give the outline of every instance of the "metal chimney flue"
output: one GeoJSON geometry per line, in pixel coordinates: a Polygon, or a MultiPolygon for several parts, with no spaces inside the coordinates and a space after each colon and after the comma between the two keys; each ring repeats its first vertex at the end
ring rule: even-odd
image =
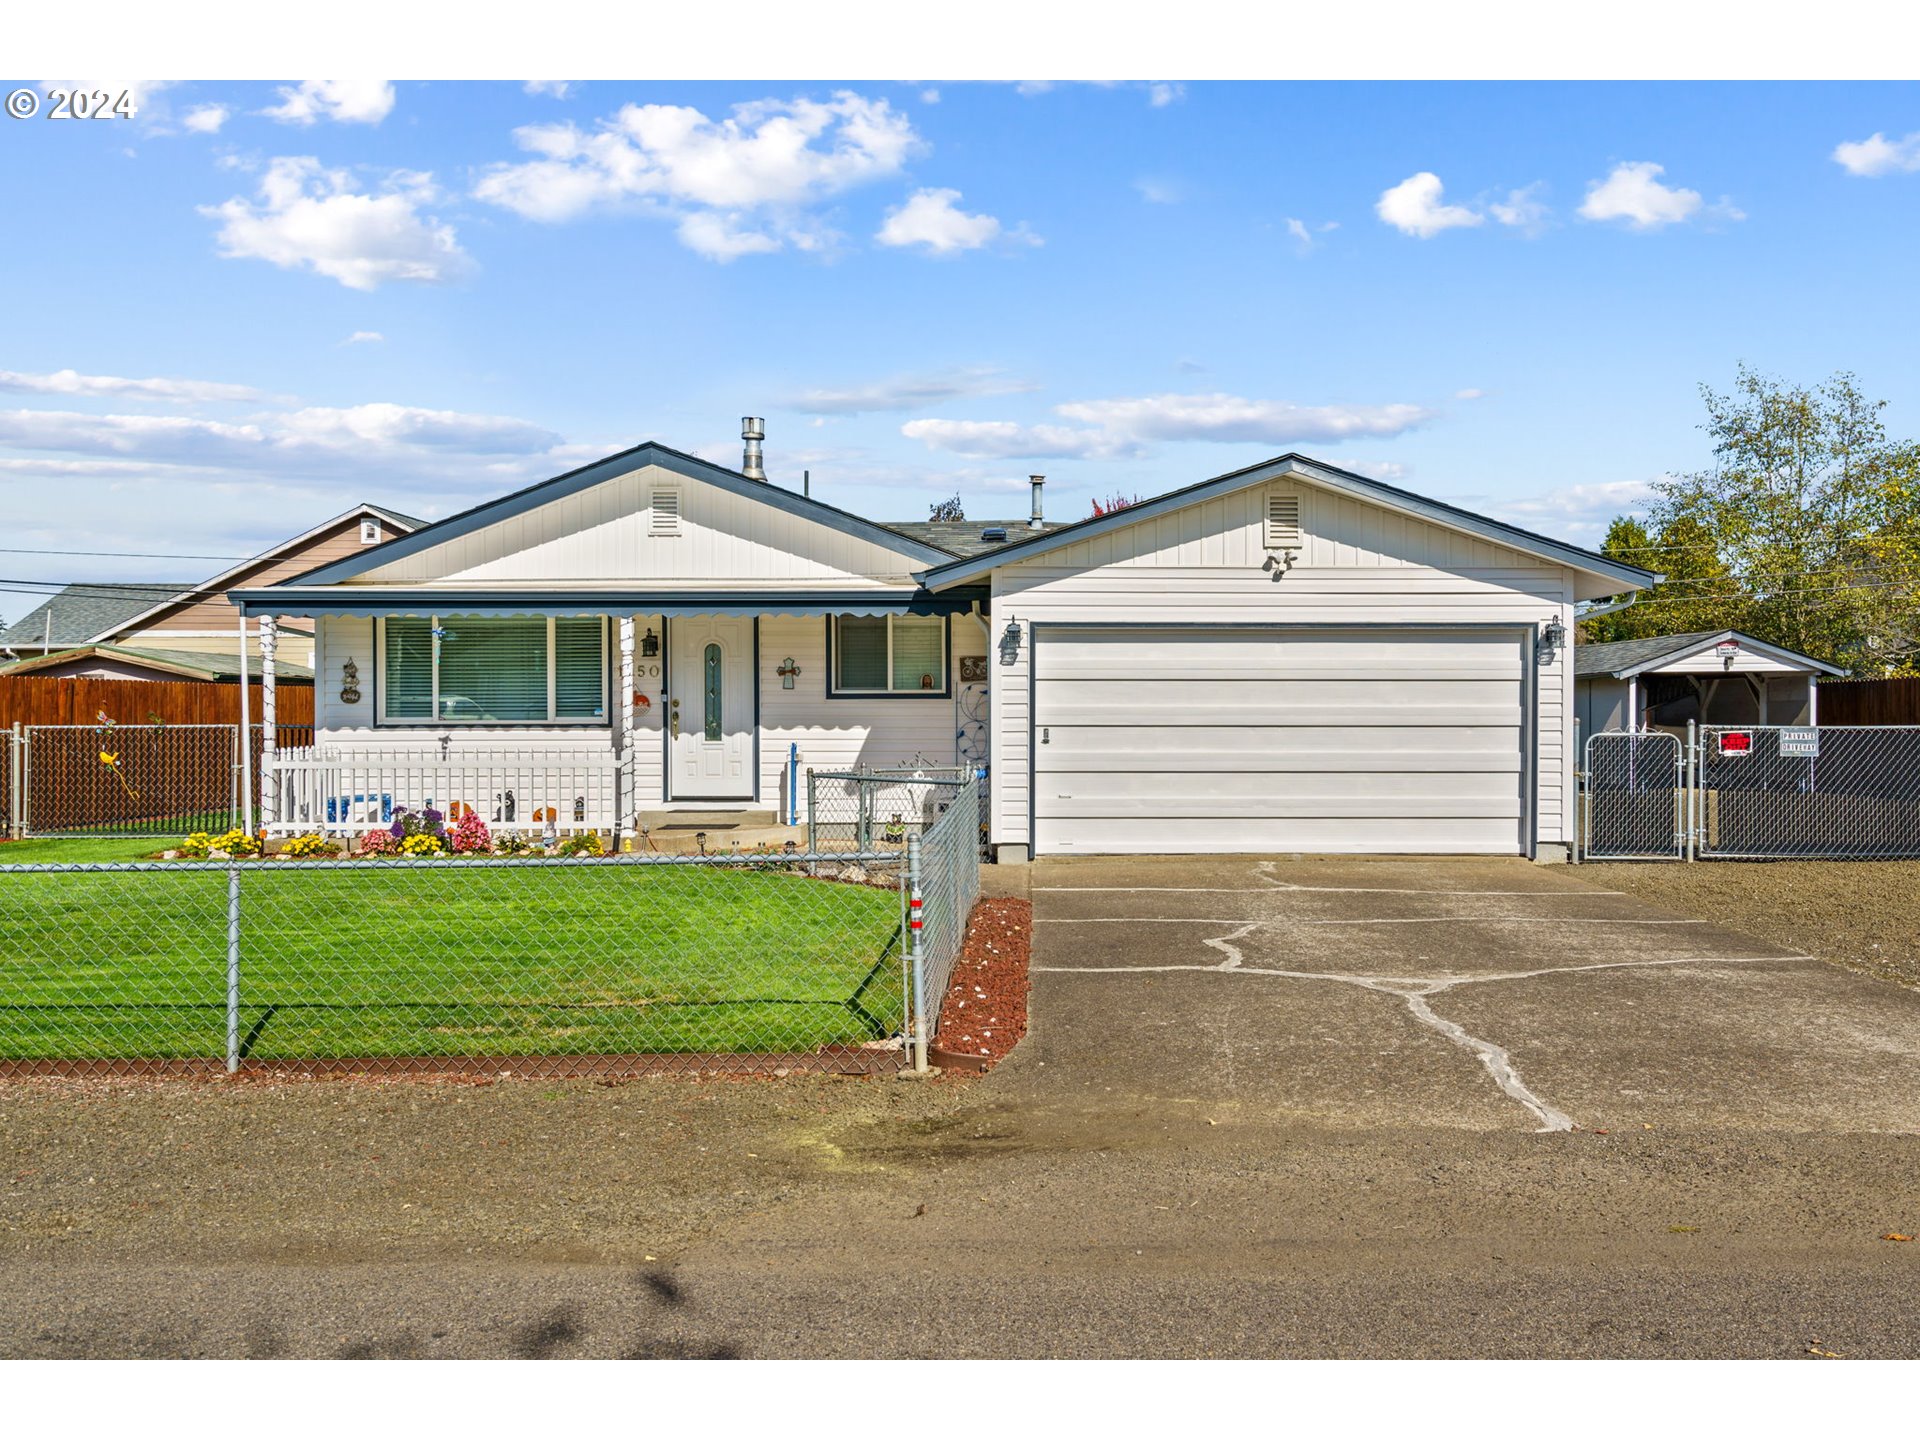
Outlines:
{"type": "Polygon", "coordinates": [[[1044,475],[1030,475],[1032,501],[1029,528],[1036,530],[1043,528],[1043,510],[1042,493],[1045,480],[1044,475]]]}
{"type": "Polygon", "coordinates": [[[742,417],[742,436],[744,443],[744,452],[742,472],[747,478],[764,482],[767,478],[763,465],[762,443],[765,437],[764,422],[761,417],[742,417]]]}

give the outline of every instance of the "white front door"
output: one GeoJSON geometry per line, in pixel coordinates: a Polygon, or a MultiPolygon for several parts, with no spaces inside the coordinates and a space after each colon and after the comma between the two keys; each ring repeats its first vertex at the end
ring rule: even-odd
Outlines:
{"type": "Polygon", "coordinates": [[[755,713],[754,622],[751,618],[675,618],[670,625],[668,724],[672,781],[672,800],[751,800],[756,792],[753,762],[755,713]]]}

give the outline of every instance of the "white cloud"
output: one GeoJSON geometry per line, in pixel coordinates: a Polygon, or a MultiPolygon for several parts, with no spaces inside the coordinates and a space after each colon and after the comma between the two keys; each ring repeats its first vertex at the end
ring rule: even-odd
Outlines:
{"type": "Polygon", "coordinates": [[[576,82],[563,80],[529,80],[522,83],[525,94],[536,96],[544,96],[556,99],[566,99],[576,82]]]}
{"type": "Polygon", "coordinates": [[[396,98],[392,82],[375,80],[307,80],[296,85],[277,88],[283,103],[260,112],[283,123],[310,126],[321,120],[343,123],[379,124],[393,110],[396,98]]]}
{"type": "Polygon", "coordinates": [[[1321,244],[1320,237],[1339,228],[1338,222],[1329,221],[1312,224],[1290,216],[1285,222],[1287,233],[1295,241],[1298,254],[1305,256],[1321,244]]]}
{"type": "Polygon", "coordinates": [[[132,379],[114,376],[86,375],[69,369],[43,374],[0,371],[0,390],[21,393],[193,403],[225,401],[256,401],[263,398],[260,391],[248,386],[215,382],[164,378],[132,379]]]}
{"type": "Polygon", "coordinates": [[[1149,203],[1170,205],[1180,203],[1183,197],[1182,187],[1174,180],[1157,177],[1140,177],[1133,182],[1137,192],[1149,203]]]}
{"type": "Polygon", "coordinates": [[[1155,108],[1163,108],[1183,99],[1185,95],[1185,84],[1178,82],[1155,81],[1148,83],[1149,104],[1155,108]]]}
{"type": "Polygon", "coordinates": [[[1006,421],[975,421],[920,419],[902,425],[901,435],[924,442],[930,448],[973,458],[1063,458],[1086,459],[1124,458],[1142,453],[1138,444],[1099,431],[1051,425],[1028,426],[1006,421]]]}
{"type": "Polygon", "coordinates": [[[230,258],[259,258],[286,269],[308,268],[352,288],[369,291],[388,281],[440,282],[457,278],[471,270],[471,260],[458,244],[453,228],[419,212],[438,197],[430,175],[412,171],[391,171],[379,194],[362,193],[345,170],[325,170],[314,157],[277,157],[271,162],[255,202],[236,197],[218,206],[202,207],[201,213],[222,222],[218,237],[221,254],[230,258]]]}
{"type": "Polygon", "coordinates": [[[1529,529],[1591,543],[1602,537],[1608,524],[1617,514],[1642,512],[1655,496],[1654,488],[1649,482],[1635,480],[1571,485],[1538,496],[1515,499],[1468,498],[1456,501],[1529,529]]]}
{"type": "Polygon", "coordinates": [[[1488,204],[1488,211],[1498,223],[1521,230],[1530,237],[1536,237],[1547,229],[1550,211],[1538,194],[1544,187],[1541,181],[1526,186],[1510,190],[1505,199],[1488,204]]]}
{"type": "Polygon", "coordinates": [[[928,105],[935,105],[941,102],[941,91],[937,88],[930,87],[921,90],[918,95],[921,102],[928,105]]]}
{"type": "Polygon", "coordinates": [[[1454,399],[1462,401],[1471,401],[1485,397],[1486,393],[1483,389],[1475,388],[1464,388],[1454,392],[1454,399]]]}
{"type": "Polygon", "coordinates": [[[1636,161],[1619,163],[1604,180],[1591,181],[1586,198],[1578,212],[1582,218],[1595,221],[1623,220],[1629,228],[1645,231],[1700,218],[1743,220],[1745,215],[1724,198],[1716,206],[1706,207],[1698,191],[1668,186],[1659,180],[1665,167],[1652,162],[1636,161]]]}
{"type": "Polygon", "coordinates": [[[1036,245],[1042,242],[1021,228],[1006,232],[998,218],[984,214],[970,214],[957,208],[962,192],[951,189],[919,189],[902,205],[888,209],[885,222],[875,237],[880,244],[894,247],[923,246],[932,253],[945,254],[977,249],[1004,237],[1036,245]]]}
{"type": "Polygon", "coordinates": [[[1388,484],[1400,484],[1410,477],[1412,468],[1402,462],[1349,460],[1341,462],[1343,468],[1388,484]]]}
{"type": "Polygon", "coordinates": [[[1056,82],[1041,80],[1029,80],[1015,82],[1016,93],[1024,97],[1031,97],[1047,93],[1054,88],[1056,82]]]}
{"type": "Polygon", "coordinates": [[[1854,176],[1874,177],[1903,172],[1910,173],[1920,171],[1920,132],[1910,133],[1897,140],[1890,140],[1881,132],[1876,132],[1865,141],[1843,142],[1834,147],[1831,158],[1854,176]]]}
{"type": "Polygon", "coordinates": [[[1203,440],[1287,444],[1305,441],[1336,441],[1359,436],[1386,437],[1401,434],[1434,418],[1434,412],[1411,404],[1303,406],[1281,401],[1252,400],[1228,394],[1175,394],[1067,403],[1055,408],[1063,417],[1097,425],[1106,432],[1139,440],[1203,440]]]}
{"type": "Polygon", "coordinates": [[[341,344],[350,345],[368,343],[383,343],[385,339],[383,334],[377,331],[355,330],[341,344]]]}
{"type": "Polygon", "coordinates": [[[726,118],[715,121],[693,107],[628,104],[589,131],[569,123],[522,126],[513,133],[520,148],[540,158],[491,166],[473,189],[476,197],[536,221],[558,223],[607,207],[631,206],[677,220],[682,241],[707,257],[721,260],[786,248],[821,249],[833,238],[807,210],[848,189],[897,174],[923,146],[907,118],[884,101],[841,90],[829,100],[756,101],[735,106],[726,118]]]}
{"type": "Polygon", "coordinates": [[[1190,357],[1181,357],[1174,362],[1173,368],[1177,371],[1184,374],[1197,374],[1206,373],[1208,368],[1204,363],[1190,357]]]}
{"type": "Polygon", "coordinates": [[[902,435],[952,453],[982,458],[1125,458],[1144,454],[1149,441],[1246,442],[1277,446],[1309,441],[1332,442],[1358,437],[1385,438],[1399,435],[1434,418],[1434,412],[1413,405],[1305,406],[1219,394],[1163,394],[1151,396],[1067,403],[1054,407],[1055,414],[1078,425],[1026,425],[1010,421],[914,420],[902,426],[902,435]]]}
{"type": "Polygon", "coordinates": [[[1433,172],[1420,172],[1381,193],[1375,208],[1381,220],[1404,233],[1425,239],[1449,229],[1480,226],[1485,217],[1467,207],[1442,204],[1443,183],[1433,172]]]}
{"type": "Polygon", "coordinates": [[[186,112],[182,120],[184,128],[192,132],[202,134],[216,134],[230,117],[232,112],[227,105],[212,103],[195,107],[186,112]]]}
{"type": "Polygon", "coordinates": [[[899,376],[862,386],[833,389],[820,388],[804,392],[787,403],[794,409],[813,415],[843,415],[904,410],[965,397],[993,396],[1031,391],[1039,388],[1033,382],[1011,377],[991,367],[975,367],[937,373],[899,376]]]}

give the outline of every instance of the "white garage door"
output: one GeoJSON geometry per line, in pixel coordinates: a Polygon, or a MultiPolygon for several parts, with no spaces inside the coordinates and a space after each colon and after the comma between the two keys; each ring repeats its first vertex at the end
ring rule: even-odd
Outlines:
{"type": "Polygon", "coordinates": [[[1035,646],[1034,797],[1036,853],[1336,852],[1516,854],[1526,849],[1524,662],[1515,631],[1209,629],[1176,627],[1086,631],[1040,628],[1035,646]]]}

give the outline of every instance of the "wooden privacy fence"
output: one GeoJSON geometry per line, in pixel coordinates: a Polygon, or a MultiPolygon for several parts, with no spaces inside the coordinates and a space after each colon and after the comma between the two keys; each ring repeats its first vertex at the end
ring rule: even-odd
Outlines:
{"type": "Polygon", "coordinates": [[[1920,725],[1920,677],[1893,678],[1822,682],[1817,688],[1818,719],[1824,725],[1920,725]]]}
{"type": "MultiPolygon", "coordinates": [[[[161,723],[176,725],[214,724],[233,725],[239,722],[239,687],[236,683],[18,676],[0,676],[0,730],[16,725],[95,725],[101,712],[116,724],[131,726],[161,723]]],[[[282,682],[277,688],[277,718],[282,725],[311,725],[313,718],[313,686],[282,682]]],[[[262,712],[261,686],[250,685],[249,705],[252,722],[259,724],[262,712]]]]}

